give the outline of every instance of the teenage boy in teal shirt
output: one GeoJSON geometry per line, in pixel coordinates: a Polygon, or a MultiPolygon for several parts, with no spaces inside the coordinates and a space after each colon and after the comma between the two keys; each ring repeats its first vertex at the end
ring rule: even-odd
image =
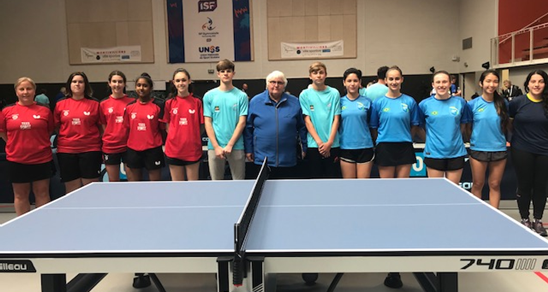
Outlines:
{"type": "Polygon", "coordinates": [[[308,161],[308,165],[309,173],[312,178],[332,178],[339,177],[339,143],[338,130],[341,112],[340,101],[340,95],[337,90],[326,85],[325,81],[327,74],[326,65],[320,62],[315,62],[309,68],[309,77],[312,81],[311,86],[307,89],[302,91],[299,98],[305,121],[306,127],[308,131],[307,138],[308,148],[306,156],[308,161]]]}
{"type": "Polygon", "coordinates": [[[248,108],[248,99],[245,93],[233,86],[232,81],[235,74],[235,64],[227,59],[218,62],[216,68],[220,83],[219,87],[212,89],[205,94],[203,99],[205,128],[209,138],[208,147],[208,159],[209,169],[212,180],[221,180],[224,178],[225,166],[225,161],[228,161],[232,177],[232,179],[238,180],[245,179],[245,154],[242,134],[245,127],[248,108]]]}

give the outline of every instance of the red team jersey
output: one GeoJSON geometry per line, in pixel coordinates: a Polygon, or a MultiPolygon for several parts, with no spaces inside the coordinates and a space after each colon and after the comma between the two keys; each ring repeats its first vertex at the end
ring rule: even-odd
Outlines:
{"type": "Polygon", "coordinates": [[[55,107],[54,114],[55,125],[59,127],[58,144],[58,153],[81,153],[95,151],[101,151],[101,140],[99,128],[100,127],[99,116],[99,102],[94,99],[84,98],[80,100],[74,100],[71,96],[58,101],[55,107]]]}
{"type": "Polygon", "coordinates": [[[102,148],[102,152],[109,154],[121,153],[126,151],[128,134],[127,129],[123,124],[124,118],[124,114],[127,105],[136,100],[125,95],[121,98],[115,98],[111,96],[100,102],[100,122],[102,125],[106,125],[102,138],[103,143],[102,148]]]}
{"type": "Polygon", "coordinates": [[[52,160],[52,154],[50,136],[54,129],[54,122],[52,114],[49,108],[45,106],[36,104],[36,102],[29,106],[23,106],[18,103],[5,107],[0,114],[0,131],[7,133],[6,154],[7,161],[24,164],[39,164],[46,163],[52,160]]]}
{"type": "Polygon", "coordinates": [[[163,122],[169,125],[169,130],[166,141],[165,150],[166,156],[186,161],[196,161],[200,159],[202,155],[202,147],[200,125],[204,123],[202,102],[191,94],[185,98],[178,96],[166,101],[165,106],[165,113],[163,122]]]}
{"type": "Polygon", "coordinates": [[[161,131],[162,126],[160,122],[163,116],[163,105],[161,101],[154,99],[144,104],[137,100],[127,105],[124,118],[124,124],[129,131],[128,135],[127,146],[129,148],[136,151],[142,151],[162,146],[162,138],[161,131]]]}

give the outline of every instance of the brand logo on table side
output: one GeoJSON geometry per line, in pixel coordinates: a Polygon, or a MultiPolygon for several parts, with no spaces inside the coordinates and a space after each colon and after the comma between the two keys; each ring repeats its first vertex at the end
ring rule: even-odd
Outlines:
{"type": "Polygon", "coordinates": [[[8,273],[12,272],[21,273],[33,273],[37,271],[31,261],[25,260],[7,260],[5,261],[0,261],[0,273],[8,273]]]}

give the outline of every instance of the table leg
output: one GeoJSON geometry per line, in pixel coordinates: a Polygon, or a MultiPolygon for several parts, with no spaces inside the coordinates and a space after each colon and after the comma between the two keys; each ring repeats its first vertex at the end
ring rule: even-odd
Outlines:
{"type": "Polygon", "coordinates": [[[421,286],[425,292],[458,292],[458,273],[414,273],[414,275],[421,286]]]}
{"type": "Polygon", "coordinates": [[[64,274],[42,274],[41,276],[41,280],[42,292],[65,292],[67,291],[66,284],[66,275],[64,274]]]}
{"type": "Polygon", "coordinates": [[[456,273],[437,273],[438,280],[439,284],[439,292],[458,292],[458,274],[456,273]]]}

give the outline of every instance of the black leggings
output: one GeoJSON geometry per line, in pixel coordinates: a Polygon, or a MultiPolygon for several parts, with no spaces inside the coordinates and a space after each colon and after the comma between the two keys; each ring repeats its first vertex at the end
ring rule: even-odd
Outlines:
{"type": "Polygon", "coordinates": [[[521,218],[529,218],[530,213],[529,209],[531,201],[533,201],[533,215],[534,219],[542,219],[545,206],[547,199],[548,175],[548,156],[536,154],[514,148],[511,148],[512,161],[515,169],[518,184],[517,197],[517,202],[521,218]]]}
{"type": "Polygon", "coordinates": [[[340,178],[341,176],[339,160],[339,147],[336,148],[331,148],[330,157],[324,158],[319,152],[318,148],[308,148],[305,160],[307,164],[309,178],[340,178]]]}

